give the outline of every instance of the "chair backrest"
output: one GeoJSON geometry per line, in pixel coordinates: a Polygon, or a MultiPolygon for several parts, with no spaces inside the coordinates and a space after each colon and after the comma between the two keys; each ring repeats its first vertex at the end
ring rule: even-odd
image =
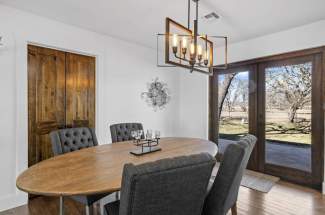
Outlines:
{"type": "Polygon", "coordinates": [[[50,137],[52,146],[53,154],[56,155],[62,154],[90,147],[97,146],[98,144],[94,129],[85,127],[81,127],[77,128],[74,128],[62,129],[50,132],[50,137]]]}
{"type": "Polygon", "coordinates": [[[238,195],[240,185],[244,171],[245,170],[252,151],[257,140],[255,136],[251,135],[247,135],[247,136],[241,139],[235,144],[231,144],[227,147],[225,152],[216,177],[213,184],[211,189],[207,196],[204,206],[203,215],[225,215],[234,204],[236,203],[238,195]]]}
{"type": "Polygon", "coordinates": [[[169,159],[165,159],[136,166],[132,164],[126,164],[124,167],[122,182],[120,206],[119,215],[151,215],[155,214],[164,215],[200,215],[203,207],[207,187],[212,170],[215,163],[215,158],[208,154],[196,154],[198,155],[185,156],[169,159]]]}
{"type": "Polygon", "coordinates": [[[143,127],[141,123],[121,123],[119,124],[115,124],[110,126],[110,127],[112,142],[118,142],[132,140],[131,133],[131,131],[138,130],[143,130],[143,127]]]}

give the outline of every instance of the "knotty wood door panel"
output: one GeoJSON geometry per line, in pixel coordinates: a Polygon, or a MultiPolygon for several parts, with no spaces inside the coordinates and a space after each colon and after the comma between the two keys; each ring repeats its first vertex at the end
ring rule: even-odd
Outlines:
{"type": "Polygon", "coordinates": [[[28,48],[28,134],[28,164],[30,166],[53,156],[50,142],[49,133],[60,128],[87,126],[95,128],[95,58],[29,45],[28,48]]]}
{"type": "Polygon", "coordinates": [[[85,126],[94,127],[95,125],[95,63],[95,58],[91,57],[68,53],[67,54],[66,87],[66,125],[74,127],[82,124],[85,126]]]}
{"type": "Polygon", "coordinates": [[[58,51],[32,46],[28,46],[28,95],[29,129],[29,166],[46,159],[52,156],[52,150],[48,134],[53,130],[57,129],[58,126],[65,123],[65,57],[65,53],[58,51]]]}

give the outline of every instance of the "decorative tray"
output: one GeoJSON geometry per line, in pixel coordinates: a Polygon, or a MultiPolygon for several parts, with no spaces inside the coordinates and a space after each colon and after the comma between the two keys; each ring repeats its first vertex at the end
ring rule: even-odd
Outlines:
{"type": "Polygon", "coordinates": [[[159,151],[161,151],[161,149],[162,148],[158,147],[160,138],[156,138],[154,139],[148,139],[134,140],[134,144],[138,147],[137,149],[130,152],[132,154],[138,156],[159,151]]]}

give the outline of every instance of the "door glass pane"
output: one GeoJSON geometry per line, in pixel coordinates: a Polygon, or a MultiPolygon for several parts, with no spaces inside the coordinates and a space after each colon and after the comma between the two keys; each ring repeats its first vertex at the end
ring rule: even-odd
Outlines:
{"type": "Polygon", "coordinates": [[[226,140],[237,140],[241,137],[248,133],[248,116],[249,84],[249,71],[243,71],[243,72],[223,74],[218,76],[218,94],[219,126],[219,137],[221,141],[226,140]]]}
{"type": "Polygon", "coordinates": [[[310,172],[311,170],[311,114],[312,70],[312,62],[307,62],[300,64],[271,67],[266,68],[265,72],[265,134],[266,144],[265,142],[266,163],[278,165],[297,169],[310,172]]]}

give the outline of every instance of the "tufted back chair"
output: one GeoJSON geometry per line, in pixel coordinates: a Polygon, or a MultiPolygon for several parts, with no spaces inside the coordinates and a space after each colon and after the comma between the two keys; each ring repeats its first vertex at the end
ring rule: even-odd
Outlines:
{"type": "MultiPolygon", "coordinates": [[[[112,142],[118,142],[132,140],[131,133],[131,131],[138,130],[143,130],[143,127],[141,123],[121,123],[119,124],[115,124],[110,126],[110,127],[112,142]]],[[[143,136],[142,139],[144,136],[143,134],[143,136]]]]}
{"type": "Polygon", "coordinates": [[[66,153],[98,145],[98,142],[95,134],[94,129],[89,128],[85,127],[81,127],[77,128],[73,128],[57,130],[50,133],[52,148],[54,155],[57,155],[66,153]]]}
{"type": "Polygon", "coordinates": [[[240,185],[244,171],[245,170],[252,151],[254,147],[257,140],[255,136],[251,135],[248,135],[243,138],[239,140],[236,144],[231,144],[227,147],[225,152],[216,177],[214,181],[211,189],[208,194],[205,202],[204,209],[202,215],[226,215],[230,207],[234,213],[235,215],[237,212],[236,204],[240,185]]]}
{"type": "Polygon", "coordinates": [[[211,155],[202,153],[193,155],[160,160],[153,162],[138,165],[128,164],[124,166],[122,181],[121,196],[120,202],[107,204],[105,207],[109,215],[200,215],[203,207],[207,187],[215,161],[211,155]]]}

